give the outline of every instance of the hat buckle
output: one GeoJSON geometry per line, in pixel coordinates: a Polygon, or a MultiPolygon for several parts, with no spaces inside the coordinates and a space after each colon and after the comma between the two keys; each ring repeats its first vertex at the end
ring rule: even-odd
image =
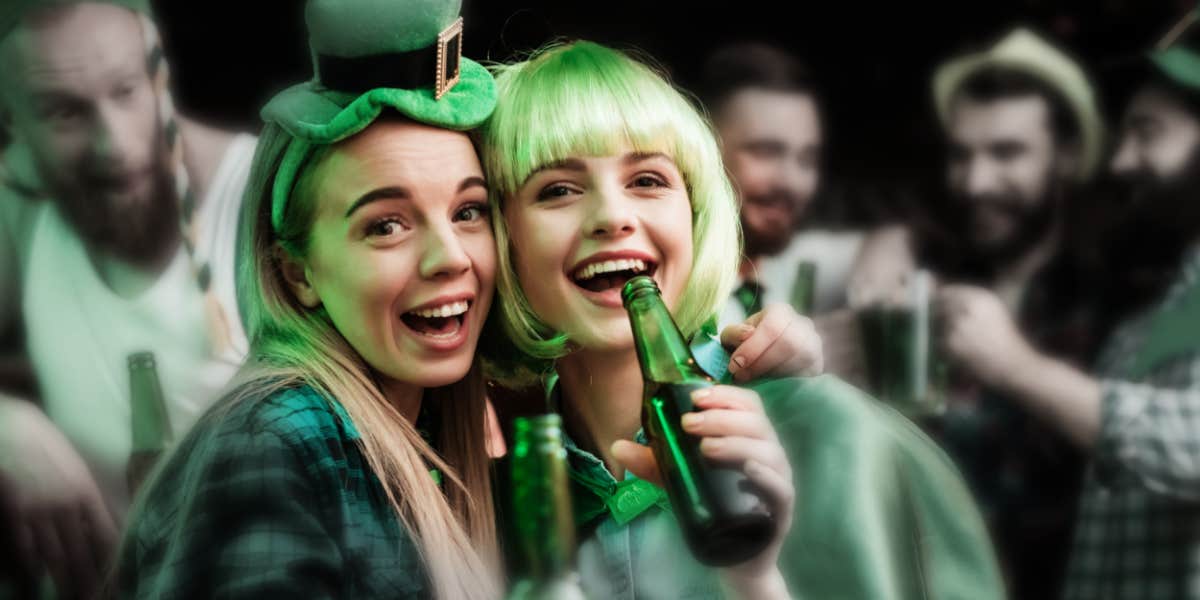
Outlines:
{"type": "Polygon", "coordinates": [[[459,18],[439,34],[437,40],[437,52],[435,86],[435,101],[439,99],[460,81],[461,69],[463,19],[459,18]]]}

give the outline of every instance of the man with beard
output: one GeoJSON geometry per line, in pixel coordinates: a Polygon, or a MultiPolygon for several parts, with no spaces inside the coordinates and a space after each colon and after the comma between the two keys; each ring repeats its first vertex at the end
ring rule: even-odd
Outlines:
{"type": "Polygon", "coordinates": [[[745,244],[740,287],[721,314],[721,325],[739,323],[769,302],[793,303],[798,293],[800,263],[815,264],[815,291],[810,316],[825,313],[845,305],[845,284],[861,239],[860,234],[801,227],[819,187],[823,133],[816,87],[802,64],[784,51],[759,43],[745,43],[717,49],[704,65],[702,92],[721,141],[725,163],[741,200],[740,215],[745,244]]]}
{"type": "MultiPolygon", "coordinates": [[[[1115,175],[1128,178],[1134,194],[1128,218],[1138,225],[1139,237],[1123,236],[1124,241],[1160,248],[1135,264],[1153,269],[1168,261],[1174,264],[1174,278],[1158,288],[1157,297],[1123,320],[1108,338],[1090,375],[1029,342],[1021,335],[998,298],[980,289],[963,289],[947,300],[947,345],[952,353],[1026,410],[1051,425],[1090,455],[1090,464],[1081,497],[1065,591],[1065,598],[1195,598],[1200,569],[1200,435],[1200,213],[1196,208],[1200,187],[1200,36],[1194,32],[1198,14],[1194,11],[1142,62],[1142,75],[1124,112],[1121,136],[1111,166],[1115,175]]],[[[1132,247],[1111,248],[1117,255],[1132,247]]]]}
{"type": "MultiPolygon", "coordinates": [[[[1022,331],[1043,346],[1079,364],[1088,361],[1097,344],[1092,335],[1096,311],[1090,301],[1076,229],[1083,226],[1074,213],[1085,209],[1075,203],[1101,158],[1103,128],[1092,87],[1080,67],[1065,54],[1029,31],[1018,29],[984,52],[953,58],[935,71],[934,96],[947,141],[946,196],[906,227],[872,235],[863,258],[876,257],[872,295],[861,271],[855,274],[855,304],[872,297],[889,298],[915,262],[931,270],[942,286],[933,303],[952,334],[956,322],[954,308],[976,294],[986,294],[1005,310],[1018,315],[1022,331]]],[[[963,357],[953,342],[943,346],[952,368],[945,415],[926,424],[965,473],[990,525],[1015,598],[1054,597],[1062,578],[1081,468],[1079,453],[1052,428],[1045,427],[1019,409],[991,377],[996,365],[963,357]]],[[[999,347],[992,356],[1012,349],[999,347]]]]}
{"type": "Polygon", "coordinates": [[[252,137],[211,129],[173,113],[161,48],[146,0],[6,0],[0,13],[0,123],[10,142],[0,163],[0,332],[21,328],[39,388],[40,404],[0,394],[0,535],[4,546],[15,550],[15,564],[33,573],[48,570],[61,594],[92,595],[101,577],[132,494],[127,475],[134,424],[147,416],[131,408],[130,355],[152,351],[164,394],[169,429],[181,433],[213,400],[241,363],[246,345],[237,316],[233,285],[233,253],[239,207],[255,142],[252,137]]]}

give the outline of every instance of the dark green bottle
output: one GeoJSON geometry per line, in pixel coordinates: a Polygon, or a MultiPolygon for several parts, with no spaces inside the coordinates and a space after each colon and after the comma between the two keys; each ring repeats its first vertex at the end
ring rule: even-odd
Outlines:
{"type": "Polygon", "coordinates": [[[517,554],[515,568],[517,577],[508,595],[510,599],[546,599],[581,600],[585,598],[574,567],[575,529],[569,492],[566,454],[562,440],[561,419],[556,413],[539,416],[515,418],[514,423],[514,441],[511,451],[511,502],[513,546],[517,554]]]}
{"type": "Polygon", "coordinates": [[[128,369],[130,378],[132,439],[131,454],[126,470],[127,485],[130,495],[134,495],[149,472],[171,441],[172,435],[163,392],[153,353],[139,352],[128,356],[128,369]]]}
{"type": "Polygon", "coordinates": [[[700,437],[684,433],[680,420],[683,414],[694,410],[690,395],[696,389],[713,385],[712,379],[697,365],[688,345],[671,316],[654,281],[649,276],[639,276],[627,281],[622,293],[624,305],[629,314],[636,349],[645,384],[643,400],[642,425],[651,445],[676,516],[688,544],[699,561],[712,566],[726,566],[741,563],[757,555],[770,543],[774,530],[774,519],[756,487],[741,471],[711,463],[700,454],[700,437]]]}

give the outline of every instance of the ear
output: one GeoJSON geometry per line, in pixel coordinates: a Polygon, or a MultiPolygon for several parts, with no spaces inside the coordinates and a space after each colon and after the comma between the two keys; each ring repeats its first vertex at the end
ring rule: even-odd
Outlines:
{"type": "Polygon", "coordinates": [[[307,308],[316,308],[322,303],[319,295],[311,283],[308,268],[303,260],[295,257],[278,243],[275,247],[275,258],[286,283],[297,300],[307,308]]]}

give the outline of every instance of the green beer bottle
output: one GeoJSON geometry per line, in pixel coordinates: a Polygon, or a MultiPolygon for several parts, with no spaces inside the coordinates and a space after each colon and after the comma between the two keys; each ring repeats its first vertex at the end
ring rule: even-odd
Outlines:
{"type": "Polygon", "coordinates": [[[517,577],[508,595],[508,599],[551,600],[581,600],[585,598],[573,565],[575,546],[575,530],[568,485],[566,454],[562,441],[561,419],[556,413],[532,417],[521,417],[514,420],[514,442],[511,452],[511,500],[513,546],[517,552],[514,568],[517,577]]]}
{"type": "Polygon", "coordinates": [[[153,353],[139,352],[128,356],[128,369],[130,378],[132,439],[131,454],[126,470],[127,485],[130,495],[134,495],[159,457],[169,444],[172,436],[163,393],[153,353]]]}
{"type": "Polygon", "coordinates": [[[683,414],[695,410],[690,395],[696,389],[713,385],[712,378],[699,368],[685,340],[671,316],[654,281],[649,276],[637,276],[628,281],[622,291],[624,305],[629,314],[636,349],[645,384],[643,400],[642,427],[650,443],[675,514],[688,544],[699,561],[712,566],[726,566],[741,563],[757,555],[769,544],[774,530],[774,519],[756,487],[741,471],[709,463],[700,453],[700,438],[684,432],[680,420],[683,414]]]}

